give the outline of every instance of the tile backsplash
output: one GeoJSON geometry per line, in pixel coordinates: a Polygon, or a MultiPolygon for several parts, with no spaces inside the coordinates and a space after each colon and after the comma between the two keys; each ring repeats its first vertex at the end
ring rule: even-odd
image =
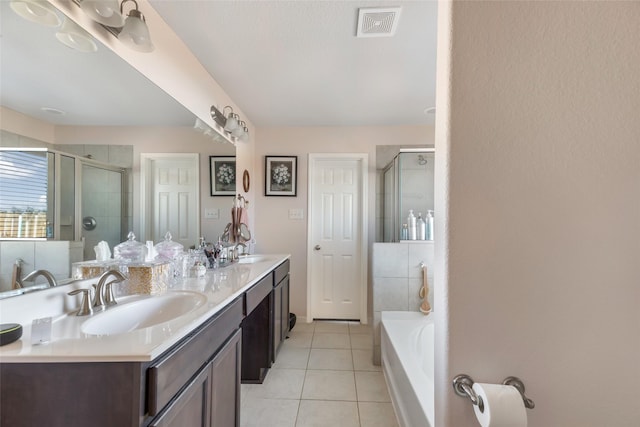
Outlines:
{"type": "Polygon", "coordinates": [[[374,358],[374,364],[380,365],[380,323],[382,311],[418,311],[422,300],[418,295],[423,282],[423,276],[420,264],[424,263],[427,267],[427,275],[429,286],[429,302],[433,308],[433,275],[434,247],[433,241],[410,241],[412,242],[389,243],[374,243],[372,258],[373,298],[374,358]]]}

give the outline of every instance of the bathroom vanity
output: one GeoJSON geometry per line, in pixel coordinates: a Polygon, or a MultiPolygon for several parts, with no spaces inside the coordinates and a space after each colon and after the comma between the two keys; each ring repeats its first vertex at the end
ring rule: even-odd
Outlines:
{"type": "MultiPolygon", "coordinates": [[[[116,307],[90,317],[80,317],[62,312],[56,316],[54,309],[45,305],[69,305],[67,294],[76,284],[17,298],[12,306],[0,300],[0,322],[22,322],[25,332],[21,340],[0,348],[0,392],[1,396],[0,424],[14,427],[39,425],[72,427],[76,426],[117,427],[134,426],[238,426],[240,422],[240,389],[241,377],[248,382],[261,382],[275,359],[278,347],[288,331],[288,255],[263,255],[249,257],[230,267],[209,271],[204,278],[186,279],[161,296],[123,298],[116,307]],[[181,306],[185,312],[160,323],[123,332],[118,330],[120,323],[126,324],[128,316],[143,315],[146,306],[161,307],[163,299],[172,298],[173,307],[181,306]],[[44,316],[52,317],[51,342],[31,346],[31,324],[26,320],[44,316]],[[35,303],[38,308],[30,314],[19,314],[28,306],[35,303]]],[[[152,310],[156,317],[159,310],[152,310]]]]}

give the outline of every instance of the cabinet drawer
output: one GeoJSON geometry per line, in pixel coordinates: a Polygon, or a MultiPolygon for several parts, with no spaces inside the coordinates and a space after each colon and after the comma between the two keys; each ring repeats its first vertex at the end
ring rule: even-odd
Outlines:
{"type": "Polygon", "coordinates": [[[262,300],[272,291],[273,285],[273,276],[269,274],[248,290],[245,294],[246,306],[245,315],[249,315],[262,300]]]}
{"type": "Polygon", "coordinates": [[[242,320],[242,299],[238,298],[204,325],[193,335],[180,344],[148,369],[147,405],[148,409],[148,415],[155,416],[178,392],[189,380],[218,350],[239,326],[242,320]]]}
{"type": "Polygon", "coordinates": [[[209,401],[210,397],[211,377],[211,369],[210,365],[206,365],[200,372],[162,413],[162,414],[152,421],[149,427],[170,427],[174,426],[187,427],[210,427],[210,406],[209,401]]]}
{"type": "Polygon", "coordinates": [[[275,286],[281,282],[289,273],[290,269],[290,263],[288,258],[287,260],[274,269],[274,286],[275,286]]]}

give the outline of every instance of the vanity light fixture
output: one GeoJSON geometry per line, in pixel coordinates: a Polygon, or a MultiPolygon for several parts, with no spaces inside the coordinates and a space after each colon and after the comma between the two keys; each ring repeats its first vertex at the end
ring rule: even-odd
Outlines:
{"type": "Polygon", "coordinates": [[[248,142],[249,140],[249,131],[247,127],[245,125],[243,134],[239,137],[239,140],[242,142],[248,142]]]}
{"type": "Polygon", "coordinates": [[[221,135],[208,125],[197,117],[194,125],[194,129],[201,132],[206,136],[210,137],[214,142],[225,143],[228,141],[221,136],[221,135]]]}
{"type": "Polygon", "coordinates": [[[122,15],[124,12],[124,7],[125,3],[130,2],[134,3],[134,8],[130,10],[124,22],[124,26],[117,37],[120,41],[128,47],[134,50],[147,53],[153,51],[154,47],[150,37],[149,31],[143,14],[139,11],[137,2],[134,0],[123,0],[120,6],[120,11],[122,15]]]}
{"type": "Polygon", "coordinates": [[[97,45],[93,37],[86,31],[73,21],[69,19],[65,19],[59,31],[55,35],[58,40],[65,45],[75,50],[85,53],[97,52],[97,45]]]}
{"type": "Polygon", "coordinates": [[[62,19],[54,7],[45,1],[33,0],[15,0],[10,2],[10,6],[13,11],[24,19],[46,26],[57,27],[62,23],[62,19]]]}
{"type": "Polygon", "coordinates": [[[249,131],[245,121],[241,120],[238,114],[234,113],[232,106],[225,106],[222,112],[212,105],[210,111],[211,116],[218,125],[229,135],[239,141],[246,142],[249,140],[249,131]],[[228,108],[229,112],[228,115],[224,116],[228,108]]]}
{"type": "Polygon", "coordinates": [[[228,108],[230,109],[230,113],[226,116],[226,120],[224,126],[223,126],[225,131],[230,132],[234,131],[238,126],[239,122],[239,116],[233,112],[233,108],[229,106],[225,106],[223,110],[223,115],[224,117],[224,112],[228,108]]]}
{"type": "Polygon", "coordinates": [[[68,47],[81,52],[87,53],[96,52],[98,48],[96,42],[92,36],[73,21],[64,17],[58,10],[46,1],[38,0],[19,0],[11,1],[10,6],[14,12],[24,19],[44,25],[54,27],[59,27],[55,35],[58,40],[68,47]]]}
{"type": "Polygon", "coordinates": [[[240,138],[244,133],[244,128],[246,128],[246,124],[244,121],[240,121],[238,124],[238,125],[231,133],[233,137],[240,138]]]}
{"type": "Polygon", "coordinates": [[[124,26],[125,21],[120,10],[120,6],[117,0],[81,0],[80,6],[84,13],[88,15],[93,20],[104,25],[114,28],[120,28],[124,26]]]}

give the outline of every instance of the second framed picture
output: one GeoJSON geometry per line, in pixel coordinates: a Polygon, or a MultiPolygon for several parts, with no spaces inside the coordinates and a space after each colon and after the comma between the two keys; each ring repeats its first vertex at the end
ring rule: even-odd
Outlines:
{"type": "Polygon", "coordinates": [[[265,156],[265,196],[291,196],[295,197],[297,194],[297,156],[265,156]]]}
{"type": "Polygon", "coordinates": [[[234,196],[236,187],[236,160],[235,156],[210,156],[210,174],[211,196],[234,196]]]}

